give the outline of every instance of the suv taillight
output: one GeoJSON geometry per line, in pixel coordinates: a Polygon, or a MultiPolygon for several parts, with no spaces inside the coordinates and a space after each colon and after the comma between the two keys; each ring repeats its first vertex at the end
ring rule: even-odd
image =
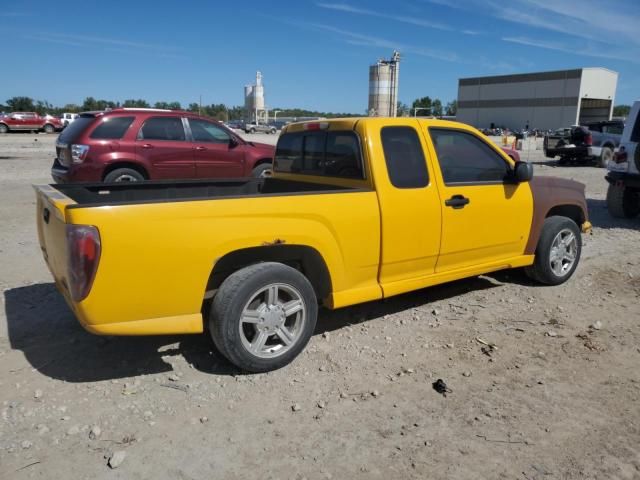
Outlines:
{"type": "Polygon", "coordinates": [[[78,302],[85,299],[91,289],[100,258],[101,250],[101,245],[99,233],[97,227],[86,225],[67,225],[66,230],[68,253],[68,279],[71,296],[74,301],[78,302]]]}
{"type": "Polygon", "coordinates": [[[614,154],[614,162],[617,163],[623,163],[627,162],[628,158],[628,156],[626,150],[624,146],[620,146],[618,151],[614,154]]]}
{"type": "Polygon", "coordinates": [[[593,145],[593,138],[591,134],[587,134],[589,135],[586,135],[584,141],[586,145],[591,146],[593,145]]]}
{"type": "Polygon", "coordinates": [[[73,163],[78,163],[76,164],[82,163],[85,159],[89,151],[89,145],[73,144],[71,146],[71,155],[73,163]]]}

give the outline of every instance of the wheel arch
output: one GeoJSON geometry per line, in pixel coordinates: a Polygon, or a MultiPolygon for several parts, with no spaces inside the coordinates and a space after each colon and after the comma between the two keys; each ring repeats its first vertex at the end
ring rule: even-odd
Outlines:
{"type": "Polygon", "coordinates": [[[216,261],[208,277],[202,309],[204,313],[208,306],[208,301],[226,278],[234,272],[251,265],[264,262],[275,262],[282,263],[298,270],[309,280],[319,301],[325,298],[332,292],[332,283],[330,273],[324,258],[315,248],[304,245],[289,245],[278,244],[272,245],[246,248],[227,253],[216,261]]]}
{"type": "Polygon", "coordinates": [[[581,207],[577,205],[573,204],[556,205],[550,209],[545,216],[546,219],[552,216],[561,216],[566,217],[572,220],[580,228],[582,224],[586,221],[585,214],[581,207]]]}

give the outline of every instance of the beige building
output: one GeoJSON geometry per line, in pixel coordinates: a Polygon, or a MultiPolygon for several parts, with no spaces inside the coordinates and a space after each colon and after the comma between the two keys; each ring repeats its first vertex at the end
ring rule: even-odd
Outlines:
{"type": "Polygon", "coordinates": [[[458,100],[457,120],[479,128],[504,127],[517,130],[524,128],[528,125],[530,129],[556,129],[590,121],[610,120],[612,114],[617,84],[618,73],[604,68],[585,68],[570,70],[459,79],[458,100]]]}

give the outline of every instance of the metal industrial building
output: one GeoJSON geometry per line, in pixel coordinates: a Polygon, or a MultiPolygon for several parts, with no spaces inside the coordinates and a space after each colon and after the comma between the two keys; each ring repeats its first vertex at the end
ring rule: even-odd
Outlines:
{"type": "Polygon", "coordinates": [[[618,77],[618,73],[604,68],[585,68],[570,70],[459,79],[458,98],[457,120],[479,128],[506,127],[516,131],[529,126],[530,129],[556,129],[591,121],[610,120],[612,114],[618,77]]]}
{"type": "Polygon", "coordinates": [[[386,117],[395,117],[397,113],[398,85],[400,53],[394,50],[391,60],[380,59],[376,64],[370,66],[369,73],[369,97],[368,108],[369,116],[386,117]]]}

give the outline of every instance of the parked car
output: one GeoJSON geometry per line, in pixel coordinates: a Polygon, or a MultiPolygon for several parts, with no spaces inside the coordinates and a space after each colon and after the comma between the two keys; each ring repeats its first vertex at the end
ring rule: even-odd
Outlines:
{"type": "Polygon", "coordinates": [[[597,166],[605,168],[612,159],[614,151],[619,145],[624,127],[624,123],[620,121],[606,121],[589,123],[574,126],[569,129],[558,129],[554,135],[545,136],[543,147],[545,155],[549,158],[560,156],[559,164],[575,161],[580,163],[595,162],[597,166]]]}
{"type": "Polygon", "coordinates": [[[41,116],[35,112],[13,112],[0,118],[0,133],[7,133],[11,131],[42,131],[46,133],[53,133],[62,130],[64,126],[60,119],[49,115],[41,116]]]}
{"type": "Polygon", "coordinates": [[[120,108],[108,111],[83,113],[60,134],[56,146],[56,156],[50,173],[56,182],[113,182],[170,179],[209,178],[227,178],[263,175],[270,170],[275,146],[245,140],[219,122],[189,112],[153,109],[134,109],[120,108]]]}
{"type": "Polygon", "coordinates": [[[264,124],[248,123],[244,127],[245,133],[254,133],[261,132],[261,133],[274,134],[278,132],[275,126],[268,125],[264,124]]]}
{"type": "Polygon", "coordinates": [[[410,118],[365,118],[306,122],[287,126],[277,141],[273,176],[254,179],[42,186],[36,187],[38,236],[42,251],[56,284],[82,325],[93,333],[108,335],[172,334],[209,332],[218,350],[239,368],[257,373],[285,366],[303,350],[314,331],[320,303],[332,309],[385,298],[429,286],[503,269],[523,267],[534,280],[551,286],[566,282],[573,274],[581,257],[581,233],[590,230],[583,184],[563,178],[533,177],[533,164],[514,161],[478,131],[462,123],[410,118]]]}
{"type": "Polygon", "coordinates": [[[228,128],[233,129],[244,130],[245,128],[245,122],[241,120],[231,120],[225,123],[228,128]]]}
{"type": "Polygon", "coordinates": [[[71,123],[77,118],[78,118],[78,114],[76,113],[63,113],[61,116],[61,120],[65,127],[69,125],[71,123]]]}
{"type": "Polygon", "coordinates": [[[622,136],[621,141],[612,161],[607,166],[608,172],[605,178],[609,183],[606,200],[609,212],[612,216],[620,218],[632,218],[640,215],[640,101],[636,101],[631,108],[622,136]]]}

